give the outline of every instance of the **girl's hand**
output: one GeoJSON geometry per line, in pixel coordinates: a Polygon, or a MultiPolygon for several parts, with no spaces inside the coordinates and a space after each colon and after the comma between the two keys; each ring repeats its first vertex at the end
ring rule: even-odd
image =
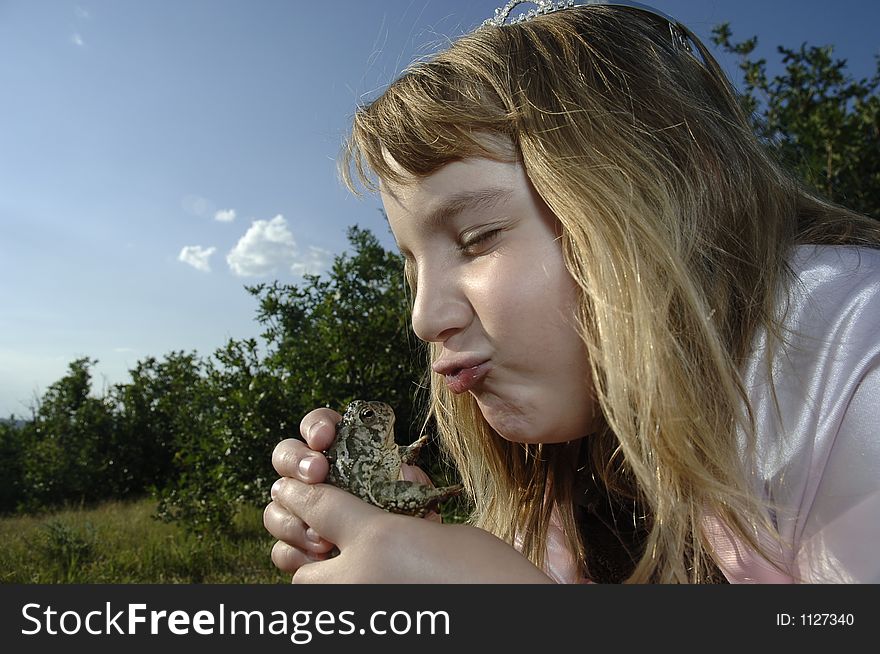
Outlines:
{"type": "Polygon", "coordinates": [[[293,583],[508,583],[551,582],[549,578],[509,545],[484,530],[464,525],[445,525],[432,521],[390,513],[369,504],[343,490],[324,484],[308,484],[293,478],[284,478],[273,486],[274,503],[321,534],[326,540],[337,545],[341,553],[332,558],[305,553],[301,547],[289,545],[283,538],[273,548],[272,559],[280,569],[293,573],[293,583]]]}
{"type": "MultiPolygon", "coordinates": [[[[300,431],[304,441],[291,438],[280,442],[273,451],[273,466],[282,477],[275,484],[283,483],[284,478],[294,479],[310,484],[321,483],[326,477],[330,466],[322,452],[330,446],[335,438],[335,425],[341,418],[340,414],[329,409],[323,408],[312,411],[303,418],[300,425],[300,431]]],[[[335,544],[325,539],[298,516],[277,501],[272,501],[265,509],[263,519],[265,528],[280,541],[273,547],[272,560],[279,569],[292,572],[307,562],[326,559],[335,544]]],[[[402,474],[404,479],[430,484],[430,478],[417,466],[403,465],[402,474]]],[[[440,521],[440,515],[431,512],[425,519],[440,521]]],[[[274,499],[277,490],[273,487],[272,495],[274,499]]]]}
{"type": "MultiPolygon", "coordinates": [[[[335,425],[342,417],[330,409],[316,409],[303,418],[299,429],[306,443],[295,439],[282,440],[273,453],[273,465],[282,477],[272,487],[272,501],[264,511],[264,525],[278,540],[272,549],[272,560],[279,569],[293,573],[294,583],[325,583],[478,582],[497,583],[506,582],[551,581],[513,548],[485,531],[465,525],[441,525],[437,516],[432,520],[392,514],[371,505],[340,489],[321,483],[327,475],[328,464],[321,451],[329,447],[335,437],[335,425]],[[340,549],[339,556],[330,558],[326,555],[335,545],[340,549]]],[[[404,466],[404,478],[430,483],[424,472],[413,466],[404,466]]]]}

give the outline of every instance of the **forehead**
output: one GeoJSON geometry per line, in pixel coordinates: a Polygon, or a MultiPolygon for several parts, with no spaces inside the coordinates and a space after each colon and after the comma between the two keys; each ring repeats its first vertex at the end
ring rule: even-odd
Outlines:
{"type": "MultiPolygon", "coordinates": [[[[442,157],[447,163],[439,165],[433,173],[426,176],[413,175],[405,165],[399,162],[385,145],[381,145],[381,157],[393,174],[399,177],[401,181],[385,179],[380,180],[380,190],[384,200],[387,197],[402,203],[409,197],[418,194],[443,192],[445,183],[462,183],[455,178],[466,169],[478,182],[482,177],[492,174],[505,164],[518,164],[522,158],[510,137],[497,133],[478,131],[468,133],[469,144],[463,145],[460,153],[442,153],[442,157]]],[[[420,160],[417,168],[424,167],[424,161],[420,160]]],[[[441,158],[441,153],[437,152],[433,155],[441,158]]],[[[426,148],[430,151],[430,146],[426,144],[426,148]]]]}
{"type": "Polygon", "coordinates": [[[527,193],[528,181],[521,165],[516,162],[505,162],[485,158],[473,157],[446,164],[430,175],[418,177],[405,173],[405,179],[401,184],[384,181],[380,184],[380,194],[390,221],[408,215],[427,217],[435,214],[439,207],[460,198],[467,198],[478,203],[480,199],[493,200],[500,194],[505,193],[510,196],[527,193]]]}

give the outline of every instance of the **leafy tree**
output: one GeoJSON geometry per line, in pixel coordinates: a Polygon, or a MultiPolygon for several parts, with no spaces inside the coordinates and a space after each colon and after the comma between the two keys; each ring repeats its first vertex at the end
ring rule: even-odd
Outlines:
{"type": "Polygon", "coordinates": [[[118,467],[121,473],[115,484],[115,495],[119,496],[151,489],[157,490],[165,486],[174,474],[174,456],[179,444],[179,435],[189,431],[192,423],[191,410],[194,398],[202,384],[203,364],[196,354],[179,351],[168,353],[162,362],[153,357],[140,361],[130,373],[130,383],[116,385],[111,392],[115,405],[116,425],[114,437],[119,443],[118,467]]]}
{"type": "Polygon", "coordinates": [[[91,367],[96,361],[81,357],[70,364],[68,374],[50,386],[36,408],[33,421],[22,429],[24,456],[22,463],[23,504],[27,507],[47,506],[67,501],[91,501],[107,497],[108,482],[114,475],[115,456],[119,450],[112,446],[114,422],[112,408],[107,400],[90,396],[91,367]]]}
{"type": "Polygon", "coordinates": [[[171,476],[164,486],[157,489],[159,500],[158,515],[164,519],[179,521],[192,531],[201,532],[205,530],[225,531],[232,525],[230,513],[243,503],[264,504],[271,473],[270,453],[276,442],[287,433],[290,412],[280,391],[280,381],[269,375],[260,359],[256,340],[248,339],[243,341],[230,340],[225,347],[217,350],[212,360],[200,363],[197,375],[189,381],[185,401],[177,403],[171,418],[173,457],[171,476]]]}
{"type": "Polygon", "coordinates": [[[779,47],[785,72],[770,78],[767,73],[766,59],[749,59],[757,44],[757,37],[738,43],[731,42],[732,33],[728,22],[713,28],[713,41],[726,51],[738,55],[744,78],[743,106],[752,116],[756,132],[808,184],[833,201],[876,218],[880,217],[880,55],[877,59],[877,72],[869,79],[854,80],[846,71],[846,61],[833,58],[833,46],[814,47],[804,44],[797,50],[779,47]]]}

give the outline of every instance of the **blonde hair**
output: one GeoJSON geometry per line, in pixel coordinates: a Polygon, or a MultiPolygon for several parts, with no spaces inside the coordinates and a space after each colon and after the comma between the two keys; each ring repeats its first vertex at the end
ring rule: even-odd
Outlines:
{"type": "Polygon", "coordinates": [[[429,60],[414,63],[376,100],[358,110],[340,166],[344,179],[356,194],[355,178],[372,190],[379,190],[372,176],[395,185],[426,176],[450,162],[475,156],[520,161],[538,194],[560,221],[565,265],[582,292],[577,323],[591,366],[596,396],[608,426],[603,432],[568,444],[523,445],[506,441],[485,422],[472,396],[454,396],[437,375],[432,376],[431,407],[442,440],[475,504],[471,522],[519,546],[532,561],[542,566],[551,513],[557,506],[569,544],[586,573],[585,546],[574,517],[573,488],[581,464],[610,501],[634,507],[633,520],[641,521],[646,535],[626,581],[701,582],[713,579],[712,551],[700,525],[709,511],[759,552],[758,530],[773,531],[750,484],[752,446],[741,447],[739,433],[751,444],[755,428],[739,373],[757,328],[779,333],[774,320],[775,293],[785,285],[785,254],[794,243],[877,243],[877,225],[808,193],[778,165],[754,135],[729,82],[709,52],[691,33],[702,62],[672,45],[667,22],[643,11],[597,6],[567,10],[519,24],[469,33],[429,60]]]}

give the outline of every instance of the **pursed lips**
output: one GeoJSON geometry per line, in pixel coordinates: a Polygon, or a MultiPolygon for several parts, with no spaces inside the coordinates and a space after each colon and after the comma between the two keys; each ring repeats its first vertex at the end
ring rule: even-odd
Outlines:
{"type": "Polygon", "coordinates": [[[464,358],[453,360],[445,360],[441,358],[432,365],[432,369],[438,374],[444,375],[447,386],[453,393],[459,394],[469,391],[482,381],[490,371],[490,363],[489,359],[464,358]]]}

